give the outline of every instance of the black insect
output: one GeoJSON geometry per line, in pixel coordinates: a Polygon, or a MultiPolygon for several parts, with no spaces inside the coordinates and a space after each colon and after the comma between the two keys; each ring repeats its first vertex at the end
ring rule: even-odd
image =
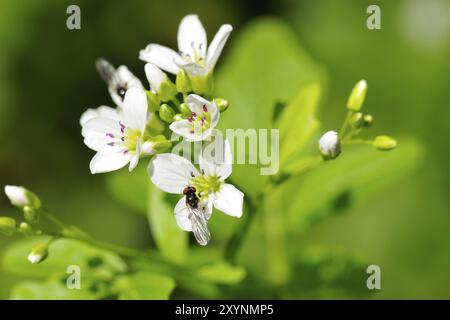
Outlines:
{"type": "Polygon", "coordinates": [[[189,219],[191,223],[193,232],[197,242],[201,245],[204,246],[208,244],[211,238],[211,236],[208,227],[208,210],[205,204],[200,201],[196,194],[196,190],[193,186],[188,186],[182,191],[186,198],[186,205],[189,212],[189,219]]]}
{"type": "Polygon", "coordinates": [[[186,202],[189,206],[193,208],[197,208],[198,206],[199,199],[196,194],[196,190],[194,187],[188,186],[183,190],[183,193],[186,197],[186,202]]]}

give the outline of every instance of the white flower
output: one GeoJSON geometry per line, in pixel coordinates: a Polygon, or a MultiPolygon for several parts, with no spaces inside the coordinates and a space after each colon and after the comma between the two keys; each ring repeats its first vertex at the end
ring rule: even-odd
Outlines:
{"type": "Polygon", "coordinates": [[[159,96],[162,101],[168,101],[174,98],[177,93],[175,84],[171,81],[167,75],[156,66],[148,62],[145,66],[145,73],[148,81],[150,85],[151,91],[159,96]]]}
{"type": "Polygon", "coordinates": [[[39,208],[41,205],[40,199],[36,195],[25,188],[21,186],[7,185],[4,188],[4,190],[6,195],[9,199],[12,205],[22,208],[26,206],[34,207],[35,208],[39,208]]]}
{"type": "Polygon", "coordinates": [[[141,82],[137,77],[132,74],[126,66],[122,65],[115,69],[109,62],[104,59],[98,59],[96,63],[97,69],[101,76],[108,85],[108,90],[114,102],[117,106],[122,107],[123,105],[126,92],[131,88],[144,89],[144,88],[141,82]]]}
{"type": "Polygon", "coordinates": [[[170,128],[172,131],[182,136],[189,141],[199,141],[204,140],[209,137],[219,121],[220,113],[215,103],[207,100],[195,94],[190,94],[186,99],[186,105],[191,111],[191,115],[186,119],[176,121],[171,123],[170,128]]]}
{"type": "Polygon", "coordinates": [[[126,92],[123,104],[123,111],[112,116],[108,113],[90,119],[82,125],[82,134],[86,145],[97,153],[90,162],[90,169],[92,173],[102,173],[116,170],[121,168],[129,163],[129,171],[133,170],[137,165],[141,155],[152,151],[143,149],[143,137],[147,120],[147,100],[145,91],[135,88],[131,88],[126,92]]]}
{"type": "MultiPolygon", "coordinates": [[[[139,58],[144,61],[149,62],[170,73],[177,74],[180,69],[184,69],[191,78],[202,77],[207,77],[213,70],[228,38],[233,28],[228,24],[222,25],[214,37],[207,49],[207,39],[205,30],[197,15],[192,14],[184,17],[180,23],[178,30],[178,45],[179,53],[169,48],[156,44],[149,44],[145,49],[140,51],[139,58]]],[[[195,82],[192,86],[195,87],[195,82]]]]}
{"type": "Polygon", "coordinates": [[[175,207],[174,211],[177,224],[182,230],[189,231],[193,231],[199,243],[203,245],[207,243],[199,241],[199,238],[196,232],[199,223],[198,214],[205,220],[203,227],[207,228],[206,221],[210,218],[212,211],[212,206],[221,211],[233,217],[242,217],[243,201],[244,194],[233,185],[225,183],[225,179],[231,175],[232,169],[232,157],[229,142],[226,140],[221,146],[223,152],[215,152],[223,155],[222,159],[218,161],[209,156],[204,149],[199,158],[200,172],[195,168],[191,162],[184,158],[177,155],[168,153],[156,155],[152,160],[149,166],[148,171],[149,177],[156,186],[166,192],[177,194],[186,194],[178,202],[175,207]],[[192,206],[187,201],[186,192],[187,188],[194,188],[199,210],[192,210],[192,206]]]}
{"type": "Polygon", "coordinates": [[[334,131],[329,131],[322,135],[322,136],[319,141],[319,148],[321,152],[324,157],[332,159],[337,157],[340,153],[340,143],[338,133],[334,131]]]}

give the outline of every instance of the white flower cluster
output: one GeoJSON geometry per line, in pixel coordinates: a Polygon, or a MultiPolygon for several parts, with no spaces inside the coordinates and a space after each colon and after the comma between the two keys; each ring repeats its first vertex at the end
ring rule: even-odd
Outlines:
{"type": "Polygon", "coordinates": [[[232,185],[224,182],[232,173],[231,161],[232,157],[229,142],[221,140],[214,144],[223,156],[221,161],[207,155],[204,148],[200,153],[200,170],[197,170],[191,162],[184,158],[170,153],[162,153],[169,151],[172,143],[164,134],[171,131],[189,141],[204,141],[210,137],[220,118],[220,110],[215,101],[225,101],[221,99],[211,99],[213,70],[232,30],[229,24],[222,25],[208,47],[205,29],[196,15],[188,15],[182,19],[178,31],[178,52],[157,44],[150,44],[139,53],[139,58],[146,62],[145,72],[149,85],[149,89],[123,65],[115,68],[104,59],[97,60],[97,69],[107,84],[109,93],[116,107],[103,106],[85,111],[80,120],[84,142],[88,147],[96,152],[90,163],[91,173],[103,173],[117,170],[127,165],[130,172],[136,167],[140,159],[146,156],[153,156],[148,171],[151,181],[159,188],[170,193],[184,194],[174,209],[176,221],[181,229],[193,232],[198,243],[205,246],[210,240],[210,233],[208,229],[208,220],[211,216],[213,207],[235,217],[242,216],[243,198],[244,194],[232,185]],[[175,84],[164,71],[176,75],[175,84]]]}

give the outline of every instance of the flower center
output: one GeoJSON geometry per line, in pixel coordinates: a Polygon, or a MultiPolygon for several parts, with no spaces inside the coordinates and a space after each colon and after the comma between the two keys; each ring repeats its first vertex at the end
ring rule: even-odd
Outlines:
{"type": "Polygon", "coordinates": [[[218,192],[222,186],[223,182],[218,176],[214,175],[206,175],[194,176],[192,172],[192,179],[189,180],[190,186],[195,187],[197,196],[203,201],[207,199],[210,194],[218,192]]]}
{"type": "Polygon", "coordinates": [[[192,47],[193,56],[187,53],[181,51],[181,55],[184,60],[189,63],[194,63],[200,66],[205,67],[206,65],[205,58],[203,54],[202,49],[203,44],[199,43],[191,42],[191,49],[192,47]]]}
{"type": "Polygon", "coordinates": [[[200,134],[206,130],[210,128],[211,116],[208,110],[206,105],[203,105],[201,114],[198,114],[194,112],[191,112],[191,115],[186,119],[189,121],[190,125],[190,134],[200,134]]]}
{"type": "Polygon", "coordinates": [[[119,123],[121,134],[106,133],[106,136],[109,137],[107,145],[110,146],[115,146],[123,148],[123,154],[127,154],[128,152],[135,153],[139,142],[141,144],[141,134],[140,130],[134,130],[130,128],[125,126],[120,120],[119,123]]]}

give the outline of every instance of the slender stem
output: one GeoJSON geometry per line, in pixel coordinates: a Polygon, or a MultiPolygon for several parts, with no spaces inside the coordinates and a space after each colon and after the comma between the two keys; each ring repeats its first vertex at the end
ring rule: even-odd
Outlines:
{"type": "Polygon", "coordinates": [[[344,121],[342,126],[339,132],[340,136],[340,137],[344,137],[345,131],[346,131],[348,126],[353,112],[350,110],[348,110],[344,121]]]}
{"type": "Polygon", "coordinates": [[[371,140],[359,139],[355,139],[349,140],[351,139],[346,139],[341,142],[344,145],[364,144],[371,145],[373,144],[373,141],[371,140]]]}

